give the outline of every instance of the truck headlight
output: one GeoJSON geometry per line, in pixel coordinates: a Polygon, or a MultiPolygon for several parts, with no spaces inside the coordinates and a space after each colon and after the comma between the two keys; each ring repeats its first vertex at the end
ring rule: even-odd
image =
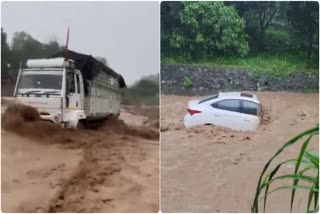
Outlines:
{"type": "Polygon", "coordinates": [[[54,118],[55,121],[58,122],[59,122],[60,118],[57,114],[54,118]]]}

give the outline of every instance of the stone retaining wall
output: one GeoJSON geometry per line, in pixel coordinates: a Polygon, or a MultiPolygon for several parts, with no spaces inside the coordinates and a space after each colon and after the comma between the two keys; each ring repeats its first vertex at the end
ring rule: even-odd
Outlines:
{"type": "Polygon", "coordinates": [[[161,90],[162,94],[191,95],[207,95],[214,94],[220,91],[283,91],[306,92],[318,92],[319,88],[319,76],[315,74],[309,74],[302,72],[296,72],[290,75],[286,78],[276,78],[265,75],[257,76],[248,71],[240,69],[214,68],[210,68],[182,65],[173,65],[161,64],[161,90]],[[191,78],[192,86],[188,87],[184,86],[184,78],[187,76],[191,78]]]}

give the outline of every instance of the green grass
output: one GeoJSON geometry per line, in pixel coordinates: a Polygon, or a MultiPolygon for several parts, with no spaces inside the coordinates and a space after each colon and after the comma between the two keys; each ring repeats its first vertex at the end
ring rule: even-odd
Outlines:
{"type": "Polygon", "coordinates": [[[250,71],[254,74],[258,75],[265,74],[275,77],[286,77],[290,74],[298,71],[310,73],[318,73],[319,69],[318,63],[314,62],[308,61],[305,56],[296,55],[292,54],[280,55],[265,54],[261,54],[256,56],[250,56],[243,58],[231,58],[233,57],[225,58],[215,58],[215,59],[196,62],[191,62],[187,60],[183,60],[182,58],[177,59],[173,58],[162,58],[162,64],[185,64],[197,66],[202,67],[212,67],[231,68],[244,69],[250,71]]]}

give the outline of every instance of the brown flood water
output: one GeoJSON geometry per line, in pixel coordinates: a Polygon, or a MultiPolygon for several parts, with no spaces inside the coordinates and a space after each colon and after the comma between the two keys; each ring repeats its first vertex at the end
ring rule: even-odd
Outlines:
{"type": "MultiPolygon", "coordinates": [[[[17,107],[6,112],[2,117],[2,184],[2,212],[157,212],[159,208],[159,135],[157,125],[160,119],[156,116],[149,117],[153,114],[157,114],[158,108],[152,110],[146,107],[143,112],[150,114],[145,116],[138,113],[133,114],[123,108],[120,119],[111,119],[94,130],[66,130],[49,123],[37,121],[38,119],[34,114],[33,110],[17,107]],[[131,124],[132,120],[136,124],[131,124]]],[[[136,107],[130,107],[131,111],[135,112],[136,107]]]]}
{"type": "MultiPolygon", "coordinates": [[[[264,124],[254,132],[239,132],[212,126],[199,127],[187,129],[183,128],[183,118],[186,113],[187,102],[196,97],[174,96],[161,96],[161,102],[161,206],[162,212],[249,212],[253,199],[258,178],[264,165],[278,149],[288,140],[306,129],[314,127],[318,123],[319,113],[319,94],[304,94],[284,92],[254,92],[266,110],[264,124]]],[[[272,194],[268,200],[267,212],[290,212],[290,191],[283,190],[272,194]]],[[[305,201],[308,196],[306,192],[298,190],[294,211],[303,213],[306,209],[305,201]]],[[[277,160],[294,158],[297,154],[301,144],[290,147],[277,160]]],[[[309,148],[318,150],[319,137],[315,136],[309,148]]],[[[279,173],[292,172],[292,166],[288,165],[279,173]]]]}

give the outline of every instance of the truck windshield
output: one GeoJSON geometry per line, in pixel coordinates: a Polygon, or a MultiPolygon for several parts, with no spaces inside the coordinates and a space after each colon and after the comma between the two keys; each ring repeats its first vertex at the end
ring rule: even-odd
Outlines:
{"type": "Polygon", "coordinates": [[[62,74],[37,74],[31,73],[33,74],[21,74],[18,88],[21,89],[36,89],[34,88],[41,89],[50,89],[61,90],[62,88],[62,74]]]}

